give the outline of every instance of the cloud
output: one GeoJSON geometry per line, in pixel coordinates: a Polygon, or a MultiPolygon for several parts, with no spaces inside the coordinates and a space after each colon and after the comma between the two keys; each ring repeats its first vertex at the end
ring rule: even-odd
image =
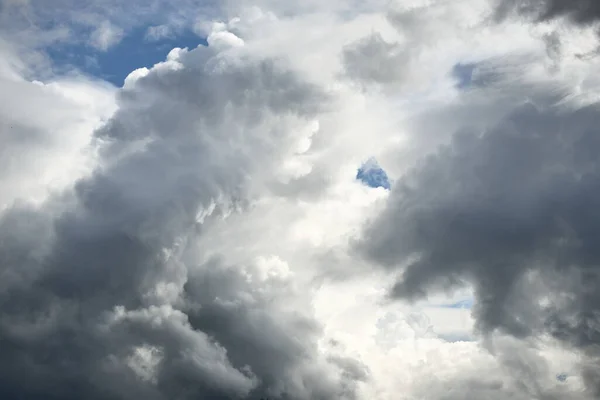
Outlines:
{"type": "Polygon", "coordinates": [[[72,184],[73,180],[90,172],[94,166],[93,153],[88,147],[92,130],[108,118],[115,109],[113,88],[104,83],[81,79],[72,81],[58,80],[46,84],[27,81],[20,77],[23,65],[11,65],[10,60],[15,60],[10,51],[3,51],[4,59],[10,62],[0,73],[0,98],[2,102],[0,109],[0,138],[2,145],[0,152],[0,211],[16,201],[29,201],[42,202],[52,191],[59,191],[72,184]]]}
{"type": "MultiPolygon", "coordinates": [[[[391,268],[400,268],[401,276],[393,290],[393,296],[406,299],[417,299],[435,291],[458,287],[469,283],[475,285],[476,301],[473,309],[478,329],[486,333],[500,330],[521,338],[550,334],[597,361],[593,350],[597,320],[597,253],[593,244],[596,236],[595,204],[598,166],[593,155],[598,146],[595,130],[600,115],[597,103],[575,108],[556,103],[550,92],[547,98],[517,106],[500,120],[480,129],[469,129],[467,125],[453,136],[452,141],[426,158],[396,184],[386,210],[369,226],[360,245],[369,258],[391,268]]],[[[588,390],[594,394],[599,389],[590,379],[588,390]]]]}
{"type": "Polygon", "coordinates": [[[109,21],[104,21],[92,32],[90,40],[90,44],[97,49],[101,51],[105,51],[119,42],[122,38],[124,33],[122,29],[111,25],[109,21]]]}
{"type": "Polygon", "coordinates": [[[476,67],[476,64],[471,64],[467,63],[467,64],[458,63],[453,67],[452,72],[453,76],[457,79],[457,87],[464,89],[468,88],[472,84],[473,72],[476,67]]]}
{"type": "Polygon", "coordinates": [[[152,41],[156,41],[165,38],[171,38],[173,34],[171,28],[167,25],[159,25],[157,26],[152,26],[147,29],[145,37],[146,37],[146,40],[152,41]]]}
{"type": "Polygon", "coordinates": [[[344,61],[346,65],[346,71],[349,77],[358,79],[360,81],[370,83],[385,83],[402,79],[403,69],[411,57],[403,52],[396,54],[396,46],[391,43],[387,43],[380,34],[374,33],[373,35],[366,37],[351,45],[344,52],[344,61]]]}
{"type": "Polygon", "coordinates": [[[600,6],[595,0],[500,0],[498,4],[498,15],[503,16],[512,11],[531,16],[541,21],[562,17],[567,17],[572,21],[579,24],[590,24],[596,21],[600,18],[600,6]]]}
{"type": "Polygon", "coordinates": [[[367,379],[366,366],[351,358],[332,355],[327,359],[319,359],[316,340],[319,336],[319,327],[311,316],[301,312],[302,308],[294,307],[292,313],[289,304],[285,306],[285,299],[291,294],[288,288],[293,288],[293,282],[287,265],[277,258],[259,260],[257,271],[241,270],[252,275],[251,281],[237,268],[228,268],[222,273],[214,264],[199,273],[193,273],[186,285],[185,293],[190,299],[190,322],[195,328],[206,332],[220,341],[228,350],[232,363],[240,368],[248,365],[261,379],[261,396],[300,398],[353,398],[356,383],[367,379]],[[329,370],[344,371],[337,382],[329,370]]]}
{"type": "MultiPolygon", "coordinates": [[[[502,21],[490,21],[497,3],[486,0],[387,2],[310,1],[297,5],[266,0],[213,2],[81,2],[59,0],[53,9],[25,1],[1,14],[0,86],[3,90],[0,171],[0,340],[7,345],[0,363],[0,398],[181,399],[324,399],[389,400],[486,398],[495,399],[596,399],[598,376],[595,257],[596,139],[598,97],[597,60],[586,56],[598,43],[592,26],[563,25],[559,19],[532,24],[510,14],[502,21]],[[122,89],[72,73],[61,77],[45,56],[58,49],[82,47],[102,28],[124,35],[118,47],[167,34],[173,37],[158,43],[184,47],[182,32],[192,29],[206,40],[201,47],[173,48],[161,63],[145,62],[128,75],[122,89]],[[371,157],[358,174],[367,184],[394,187],[379,191],[357,182],[357,167],[371,157]]],[[[110,34],[97,43],[110,47],[110,34]]]]}
{"type": "Polygon", "coordinates": [[[270,272],[282,263],[268,260],[265,266],[229,267],[215,261],[198,265],[186,256],[203,229],[199,215],[223,214],[233,207],[246,207],[256,190],[262,190],[285,148],[295,151],[294,131],[310,122],[326,100],[325,94],[276,61],[253,56],[242,50],[220,53],[209,46],[190,51],[172,50],[167,61],[154,67],[118,94],[118,110],[94,136],[100,144],[98,166],[91,175],[78,180],[73,189],[38,206],[20,205],[5,210],[0,219],[3,285],[0,335],[8,347],[0,367],[0,389],[5,398],[128,398],[135,395],[150,398],[221,398],[270,395],[298,398],[353,398],[357,364],[348,359],[333,358],[330,363],[318,350],[315,339],[319,327],[309,313],[305,316],[275,305],[286,296],[289,281],[270,272]]]}

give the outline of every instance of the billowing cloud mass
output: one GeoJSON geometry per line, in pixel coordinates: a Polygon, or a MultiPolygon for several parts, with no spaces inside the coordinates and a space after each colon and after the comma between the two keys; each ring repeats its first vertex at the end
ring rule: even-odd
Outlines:
{"type": "Polygon", "coordinates": [[[299,5],[271,0],[212,2],[76,2],[60,0],[50,7],[36,1],[0,1],[0,344],[0,399],[175,399],[390,400],[441,399],[590,400],[600,397],[600,264],[599,163],[600,89],[595,2],[527,2],[484,0],[390,2],[309,1],[299,5]],[[164,49],[163,61],[131,70],[118,87],[65,62],[64,51],[82,49],[110,57],[111,49],[138,33],[147,47],[176,41],[185,30],[199,45],[164,49]]]}
{"type": "Polygon", "coordinates": [[[596,210],[598,178],[595,153],[599,150],[594,131],[600,119],[599,109],[594,104],[575,110],[555,105],[526,103],[518,107],[497,124],[482,132],[475,131],[456,134],[450,145],[444,147],[408,175],[395,199],[369,229],[365,241],[368,255],[385,265],[394,266],[407,262],[392,294],[401,298],[415,299],[436,290],[472,283],[475,287],[477,302],[474,312],[478,327],[485,332],[501,329],[517,337],[549,334],[574,346],[589,356],[595,356],[596,332],[598,325],[598,277],[596,251],[596,210]]]}
{"type": "Polygon", "coordinates": [[[594,22],[600,18],[600,4],[593,0],[500,0],[499,9],[500,13],[504,14],[508,11],[515,11],[529,15],[541,20],[546,20],[561,17],[566,17],[575,22],[586,24],[594,22]]]}

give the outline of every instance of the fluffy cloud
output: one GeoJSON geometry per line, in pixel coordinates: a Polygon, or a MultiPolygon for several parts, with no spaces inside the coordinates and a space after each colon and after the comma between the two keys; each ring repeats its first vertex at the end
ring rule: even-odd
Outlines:
{"type": "Polygon", "coordinates": [[[591,56],[598,42],[591,18],[581,18],[552,2],[542,3],[549,11],[538,21],[525,23],[510,13],[494,21],[499,3],[487,0],[388,2],[305,2],[301,6],[268,0],[231,0],[219,5],[181,2],[177,9],[161,1],[123,5],[110,1],[81,5],[61,0],[51,9],[28,2],[4,2],[0,68],[0,168],[0,340],[4,345],[0,366],[0,398],[121,399],[377,399],[591,399],[598,396],[598,346],[597,191],[598,62],[591,56]],[[86,76],[57,76],[46,70],[44,49],[56,41],[82,41],[106,50],[133,29],[144,29],[149,40],[192,27],[208,44],[194,49],[173,49],[162,63],[132,71],[120,90],[86,76]],[[582,24],[566,24],[554,15],[570,15],[582,24]],[[386,181],[362,183],[367,172],[386,181]],[[65,25],[64,14],[80,20],[65,25]]]}
{"type": "Polygon", "coordinates": [[[10,61],[15,60],[14,54],[7,49],[3,52],[8,62],[4,69],[0,69],[0,98],[2,102],[0,109],[0,138],[2,142],[0,153],[0,210],[19,200],[43,201],[50,192],[60,190],[69,185],[77,178],[91,171],[94,165],[92,149],[87,148],[94,129],[110,116],[115,109],[113,90],[106,84],[85,79],[67,80],[58,80],[48,84],[27,81],[20,76],[23,69],[18,63],[11,65],[10,61]]]}
{"type": "Polygon", "coordinates": [[[352,397],[352,382],[343,385],[337,376],[353,363],[329,363],[320,354],[313,338],[318,331],[310,316],[269,305],[287,292],[287,278],[270,275],[273,266],[265,265],[266,271],[223,267],[217,261],[198,265],[182,260],[203,228],[198,215],[219,215],[234,207],[246,207],[256,191],[264,191],[285,147],[294,148],[294,131],[309,123],[326,98],[324,93],[274,60],[256,59],[246,52],[218,53],[210,48],[173,51],[166,62],[156,66],[117,95],[118,110],[94,136],[100,142],[98,168],[59,198],[52,197],[40,206],[14,205],[2,214],[3,301],[2,339],[8,346],[1,372],[3,393],[8,397],[117,398],[140,395],[152,398],[245,396],[251,393],[280,396],[329,398],[352,397]]]}
{"type": "MultiPolygon", "coordinates": [[[[484,126],[474,126],[467,120],[453,136],[451,142],[430,155],[397,182],[386,209],[368,228],[358,246],[380,264],[401,269],[401,277],[393,289],[393,296],[414,300],[436,291],[473,284],[476,292],[475,319],[481,332],[490,333],[498,329],[520,338],[551,335],[580,352],[592,365],[597,364],[596,343],[598,298],[595,240],[598,223],[595,218],[596,159],[593,155],[597,148],[596,128],[600,115],[597,102],[582,106],[580,102],[568,99],[570,92],[566,86],[553,88],[548,82],[538,82],[528,93],[540,93],[524,101],[513,97],[521,91],[509,95],[518,105],[508,109],[505,116],[484,126]]],[[[587,389],[592,396],[598,392],[597,381],[587,373],[587,389]]],[[[587,92],[597,92],[597,85],[585,87],[587,92]]],[[[484,92],[499,83],[484,84],[484,92]]]]}

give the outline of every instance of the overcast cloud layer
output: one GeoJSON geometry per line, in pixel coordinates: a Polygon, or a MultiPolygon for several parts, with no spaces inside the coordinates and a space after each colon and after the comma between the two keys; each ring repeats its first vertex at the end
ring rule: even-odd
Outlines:
{"type": "Polygon", "coordinates": [[[273,0],[210,2],[95,2],[0,0],[0,399],[132,399],[439,400],[486,399],[592,400],[600,397],[600,211],[600,135],[600,90],[597,24],[600,11],[593,1],[438,0],[430,1],[307,1],[299,5],[273,0]],[[197,34],[198,48],[171,48],[162,62],[130,71],[121,88],[63,64],[52,56],[53,46],[106,53],[139,29],[145,31],[144,47],[167,36],[174,41],[184,31],[197,34]]]}

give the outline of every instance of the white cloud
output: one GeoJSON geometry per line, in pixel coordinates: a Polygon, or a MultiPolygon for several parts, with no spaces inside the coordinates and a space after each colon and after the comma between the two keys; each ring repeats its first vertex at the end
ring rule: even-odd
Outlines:
{"type": "MultiPolygon", "coordinates": [[[[2,143],[0,162],[0,208],[4,208],[15,201],[43,201],[49,193],[68,187],[78,178],[90,172],[94,166],[94,150],[89,146],[93,130],[106,120],[116,108],[114,101],[114,91],[109,85],[84,79],[50,81],[45,83],[37,81],[31,82],[18,78],[18,70],[8,70],[0,80],[0,95],[2,99],[0,109],[0,139],[2,143]]],[[[10,54],[6,59],[10,60],[10,54]]]]}
{"type": "Polygon", "coordinates": [[[104,21],[99,25],[95,29],[91,34],[90,39],[90,44],[94,47],[101,51],[106,51],[111,47],[117,44],[122,38],[124,34],[123,30],[121,28],[114,26],[108,21],[104,21]]]}
{"type": "Polygon", "coordinates": [[[167,25],[158,25],[156,26],[152,26],[148,28],[145,35],[147,40],[152,41],[156,41],[161,39],[168,38],[172,37],[173,35],[172,29],[167,25]]]}

